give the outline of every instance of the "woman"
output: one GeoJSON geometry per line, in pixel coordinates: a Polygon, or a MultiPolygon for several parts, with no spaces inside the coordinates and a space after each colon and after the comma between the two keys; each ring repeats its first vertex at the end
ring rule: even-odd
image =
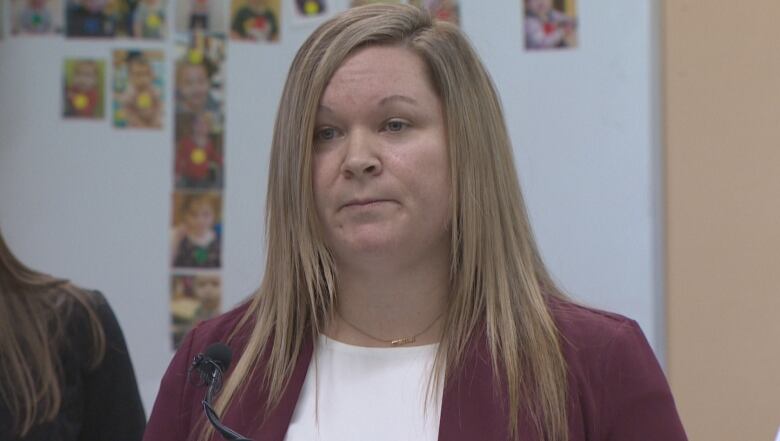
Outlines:
{"type": "Polygon", "coordinates": [[[217,439],[199,409],[204,391],[186,379],[190,360],[213,342],[227,342],[238,361],[229,370],[215,407],[227,426],[254,440],[346,439],[483,440],[685,440],[664,375],[636,323],[621,316],[576,306],[555,287],[539,256],[525,212],[500,105],[487,73],[464,37],[454,26],[435,21],[415,7],[386,5],[355,8],[321,25],[295,56],[284,90],[273,139],[267,205],[268,260],[262,286],[250,300],[232,312],[196,327],[185,340],[164,377],[145,440],[217,439]]]}
{"type": "Polygon", "coordinates": [[[56,279],[29,269],[15,258],[0,234],[0,368],[0,440],[141,440],[145,425],[145,417],[132,367],[121,330],[108,304],[100,293],[83,291],[64,280],[56,279]]]}

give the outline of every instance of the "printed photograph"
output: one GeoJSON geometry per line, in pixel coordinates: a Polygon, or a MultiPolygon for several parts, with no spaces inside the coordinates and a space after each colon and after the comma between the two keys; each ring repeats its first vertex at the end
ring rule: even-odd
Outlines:
{"type": "Polygon", "coordinates": [[[65,60],[63,70],[63,117],[70,118],[101,119],[105,116],[104,107],[105,73],[105,60],[73,58],[65,60]]]}
{"type": "Polygon", "coordinates": [[[213,120],[214,114],[207,111],[202,111],[177,118],[177,124],[182,123],[181,130],[182,134],[176,142],[175,169],[175,188],[180,189],[222,189],[223,176],[222,132],[215,132],[213,120]]]}
{"type": "Polygon", "coordinates": [[[220,313],[222,300],[222,291],[220,275],[208,272],[200,272],[189,275],[173,275],[171,282],[171,298],[170,302],[171,320],[171,332],[173,349],[178,348],[184,336],[196,325],[202,321],[213,317],[220,313]]]}
{"type": "Polygon", "coordinates": [[[215,192],[175,191],[173,195],[173,214],[171,240],[171,262],[173,267],[180,268],[219,268],[221,264],[221,237],[222,233],[221,220],[222,199],[220,194],[215,192]]]}
{"type": "Polygon", "coordinates": [[[428,10],[435,19],[449,22],[457,25],[460,21],[458,0],[410,0],[409,4],[428,10]]]}
{"type": "Polygon", "coordinates": [[[176,21],[175,28],[177,34],[186,34],[196,32],[201,32],[218,36],[222,36],[227,35],[227,10],[225,0],[178,0],[176,3],[176,21]]]}
{"type": "Polygon", "coordinates": [[[330,15],[333,8],[331,2],[324,0],[294,0],[293,17],[293,22],[296,24],[303,24],[319,22],[317,19],[321,19],[330,15]]]}
{"type": "Polygon", "coordinates": [[[268,42],[274,42],[279,41],[281,8],[280,0],[231,0],[231,5],[230,34],[232,39],[243,41],[268,42]]]}
{"type": "Polygon", "coordinates": [[[524,22],[525,44],[526,49],[533,50],[572,48],[577,46],[577,30],[578,26],[576,14],[576,0],[524,0],[524,22]]]}
{"type": "Polygon", "coordinates": [[[116,36],[117,5],[114,0],[67,0],[66,9],[66,36],[71,37],[109,38],[116,36]]]}
{"type": "Polygon", "coordinates": [[[164,104],[162,96],[163,84],[164,55],[163,51],[115,50],[113,54],[113,67],[114,71],[113,86],[113,118],[114,126],[120,128],[140,128],[157,129],[161,128],[164,109],[164,104]]]}
{"type": "Polygon", "coordinates": [[[166,34],[167,24],[166,15],[168,0],[115,0],[117,5],[117,35],[123,37],[154,40],[161,40],[165,38],[166,34]]]}
{"type": "Polygon", "coordinates": [[[64,19],[63,8],[63,4],[58,0],[10,0],[11,10],[10,14],[11,20],[11,34],[21,36],[54,34],[61,33],[64,19]]]}

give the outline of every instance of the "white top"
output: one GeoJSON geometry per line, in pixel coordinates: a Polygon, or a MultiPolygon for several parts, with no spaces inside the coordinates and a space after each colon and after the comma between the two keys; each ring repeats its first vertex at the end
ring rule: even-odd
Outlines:
{"type": "Polygon", "coordinates": [[[436,441],[438,436],[442,391],[440,386],[426,404],[426,398],[431,371],[438,344],[409,347],[387,348],[372,348],[349,345],[320,335],[299,399],[284,441],[349,441],[354,440],[391,441],[436,441]]]}

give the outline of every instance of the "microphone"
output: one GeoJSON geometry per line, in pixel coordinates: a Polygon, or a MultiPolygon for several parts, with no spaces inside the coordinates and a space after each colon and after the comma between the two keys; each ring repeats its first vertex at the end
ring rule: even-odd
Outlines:
{"type": "Polygon", "coordinates": [[[253,441],[247,438],[222,424],[216,412],[211,405],[212,401],[213,395],[221,389],[222,383],[222,376],[227,370],[232,359],[232,352],[229,347],[222,343],[214,343],[207,348],[205,353],[201,353],[194,357],[190,370],[196,370],[200,375],[201,384],[209,386],[202,402],[205,414],[210,422],[214,427],[222,436],[225,440],[240,441],[253,441]]]}

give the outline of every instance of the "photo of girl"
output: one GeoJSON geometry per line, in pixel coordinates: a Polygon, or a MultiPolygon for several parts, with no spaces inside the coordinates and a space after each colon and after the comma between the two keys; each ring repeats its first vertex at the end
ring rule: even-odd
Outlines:
{"type": "Polygon", "coordinates": [[[104,106],[105,62],[101,60],[87,59],[66,59],[64,63],[63,76],[63,117],[68,118],[81,118],[100,119],[104,117],[104,106]]]}
{"type": "Polygon", "coordinates": [[[221,137],[211,134],[213,115],[206,110],[196,114],[188,114],[189,121],[185,124],[184,130],[186,134],[177,141],[175,164],[175,188],[212,189],[222,188],[223,166],[221,147],[221,137]]]}
{"type": "Polygon", "coordinates": [[[12,9],[11,16],[12,21],[11,28],[12,35],[43,35],[61,32],[62,14],[62,7],[59,0],[11,0],[12,9]]]}
{"type": "Polygon", "coordinates": [[[187,192],[175,191],[173,198],[173,228],[171,238],[171,261],[173,266],[179,268],[217,268],[221,266],[221,196],[216,192],[187,192]]]}
{"type": "Polygon", "coordinates": [[[526,49],[534,50],[575,47],[577,43],[577,37],[576,33],[577,27],[575,0],[524,0],[525,12],[524,24],[525,30],[525,43],[526,49]]]}
{"type": "Polygon", "coordinates": [[[66,35],[69,37],[111,37],[115,36],[116,30],[116,6],[113,0],[68,0],[66,16],[66,35]]]}
{"type": "Polygon", "coordinates": [[[222,294],[220,277],[216,274],[205,272],[199,272],[193,275],[173,275],[171,283],[171,299],[170,303],[171,319],[171,332],[173,349],[178,348],[185,334],[201,321],[211,318],[220,313],[222,294]]]}
{"type": "Polygon", "coordinates": [[[164,58],[163,51],[137,51],[115,50],[113,59],[114,72],[114,126],[124,128],[162,128],[163,103],[161,93],[163,86],[162,74],[164,58]]]}
{"type": "Polygon", "coordinates": [[[278,41],[279,37],[279,19],[281,11],[280,0],[232,0],[231,5],[231,38],[236,40],[270,42],[278,41]]]}

